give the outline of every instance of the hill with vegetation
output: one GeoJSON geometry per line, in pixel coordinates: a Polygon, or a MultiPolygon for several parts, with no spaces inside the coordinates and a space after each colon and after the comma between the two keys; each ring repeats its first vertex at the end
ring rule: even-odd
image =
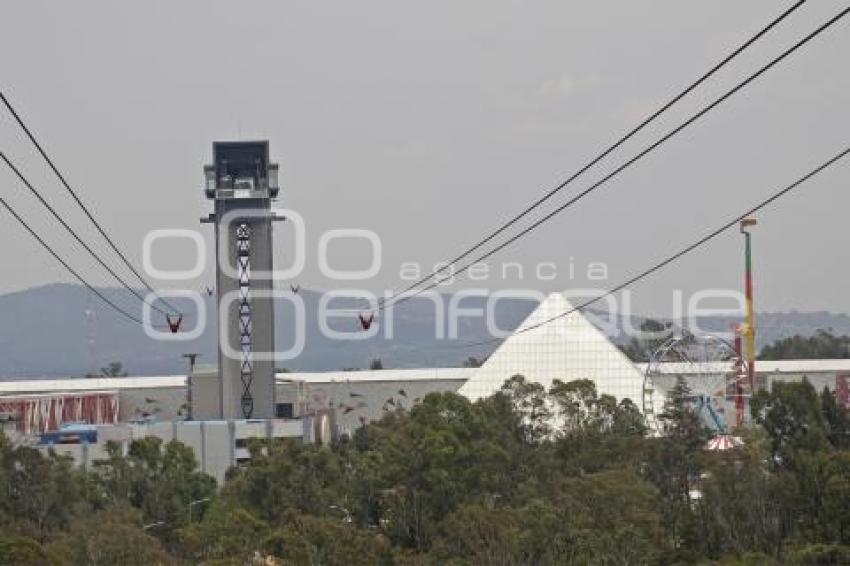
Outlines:
{"type": "MultiPolygon", "coordinates": [[[[204,294],[206,323],[200,336],[190,341],[168,342],[150,339],[142,328],[117,314],[79,285],[55,284],[0,296],[0,379],[14,377],[68,377],[97,373],[112,362],[121,362],[130,375],[152,375],[175,374],[187,371],[183,353],[200,353],[199,364],[217,363],[214,300],[204,294]]],[[[487,344],[469,348],[460,345],[490,339],[484,318],[462,318],[457,338],[437,338],[434,304],[430,299],[415,298],[394,310],[392,337],[385,337],[383,331],[370,340],[332,340],[322,334],[317,316],[321,294],[302,288],[299,295],[304,304],[304,350],[299,356],[279,364],[295,371],[336,371],[346,368],[368,367],[370,360],[380,358],[386,368],[437,367],[458,367],[469,357],[485,359],[495,344],[487,344]]],[[[850,334],[850,317],[841,313],[760,313],[757,318],[759,347],[763,347],[779,339],[797,335],[809,338],[822,328],[837,335],[850,334]]],[[[624,327],[639,328],[652,320],[634,316],[628,320],[596,311],[588,311],[590,320],[609,332],[613,341],[627,348],[634,344],[624,327]]],[[[500,299],[494,315],[496,326],[502,329],[515,329],[535,309],[535,303],[522,299],[500,299]]],[[[280,298],[276,304],[276,340],[279,351],[287,350],[292,346],[294,334],[291,322],[295,316],[291,302],[280,298]]],[[[727,317],[699,318],[699,326],[710,332],[728,332],[734,320],[727,317]]],[[[131,302],[126,291],[117,289],[101,289],[106,297],[140,316],[138,305],[131,302]]],[[[331,324],[337,331],[357,333],[359,324],[353,314],[350,320],[338,319],[331,324]]],[[[472,297],[464,300],[464,308],[484,308],[484,299],[472,297]]],[[[198,318],[187,304],[185,328],[192,329],[198,318]]],[[[349,306],[355,309],[363,305],[352,301],[349,306]]],[[[334,308],[345,308],[344,299],[334,308]]]]}

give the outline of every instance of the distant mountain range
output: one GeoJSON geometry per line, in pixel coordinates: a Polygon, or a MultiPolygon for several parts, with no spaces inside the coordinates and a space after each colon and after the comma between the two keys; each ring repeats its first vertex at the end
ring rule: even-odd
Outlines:
{"type": "MultiPolygon", "coordinates": [[[[131,375],[171,374],[185,371],[184,353],[200,353],[199,364],[214,364],[216,360],[215,304],[212,297],[206,298],[207,323],[199,339],[186,342],[164,342],[148,338],[140,326],[118,315],[83,287],[69,284],[54,284],[0,296],[0,378],[29,377],[81,376],[119,360],[131,375]],[[93,314],[92,320],[87,322],[86,309],[93,314]],[[94,344],[93,350],[89,348],[90,337],[94,344]]],[[[384,367],[442,367],[459,366],[469,357],[485,357],[496,344],[467,348],[462,344],[490,338],[483,318],[465,318],[461,320],[457,339],[436,339],[435,334],[435,309],[431,299],[413,299],[397,309],[393,318],[393,338],[386,339],[383,327],[376,337],[365,340],[331,340],[321,334],[316,315],[321,294],[303,288],[298,294],[305,304],[305,339],[303,352],[298,357],[280,365],[293,370],[316,371],[368,367],[371,359],[380,358],[384,367]]],[[[790,335],[810,335],[822,328],[850,336],[850,316],[825,312],[760,313],[757,318],[760,346],[790,335]]],[[[503,329],[515,329],[536,305],[525,299],[501,299],[495,314],[496,325],[503,329]]],[[[286,350],[292,345],[294,308],[282,298],[277,305],[276,337],[279,349],[286,350]]],[[[735,319],[722,317],[700,319],[700,326],[708,331],[727,332],[735,319]]],[[[124,290],[105,288],[98,291],[135,314],[140,310],[129,301],[124,290]]],[[[356,315],[332,322],[332,328],[359,336],[356,315]]],[[[335,308],[358,308],[356,300],[338,299],[331,305],[335,308]]],[[[470,308],[483,306],[484,299],[464,299],[464,306],[470,308]]],[[[614,318],[609,325],[622,328],[622,319],[614,318]]],[[[637,328],[643,319],[632,316],[632,325],[637,328]]],[[[195,317],[188,316],[185,326],[192,327],[195,317]]],[[[611,339],[621,343],[627,341],[621,334],[611,339]]],[[[594,316],[605,318],[605,313],[593,312],[594,316]]]]}

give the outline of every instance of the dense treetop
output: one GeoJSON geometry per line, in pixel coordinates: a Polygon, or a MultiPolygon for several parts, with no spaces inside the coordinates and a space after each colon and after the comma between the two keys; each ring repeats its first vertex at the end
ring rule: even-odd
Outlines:
{"type": "Polygon", "coordinates": [[[635,404],[599,394],[591,381],[555,382],[550,390],[514,375],[497,394],[474,403],[453,393],[431,394],[408,410],[399,408],[330,447],[306,445],[292,440],[255,441],[250,464],[230,471],[226,484],[218,490],[211,478],[198,472],[192,452],[184,446],[151,438],[135,442],[125,456],[114,446],[108,458],[87,471],[75,469],[66,458],[0,443],[0,558],[1,564],[228,564],[500,564],[837,564],[850,562],[850,416],[828,391],[816,392],[808,382],[779,384],[752,400],[754,427],[741,431],[745,447],[723,453],[707,452],[702,448],[710,434],[691,409],[689,388],[682,382],[671,392],[662,415],[664,436],[649,436],[635,404]]]}

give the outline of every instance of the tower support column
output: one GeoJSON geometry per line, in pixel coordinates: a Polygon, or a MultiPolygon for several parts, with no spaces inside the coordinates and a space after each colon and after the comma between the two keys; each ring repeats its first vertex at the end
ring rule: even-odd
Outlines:
{"type": "Polygon", "coordinates": [[[273,255],[271,202],[278,194],[277,165],[269,163],[268,142],[217,142],[213,144],[214,164],[205,167],[207,196],[214,201],[214,212],[207,220],[215,223],[216,243],[216,290],[218,314],[218,362],[220,385],[220,417],[225,419],[270,418],[275,417],[274,344],[273,255]]]}

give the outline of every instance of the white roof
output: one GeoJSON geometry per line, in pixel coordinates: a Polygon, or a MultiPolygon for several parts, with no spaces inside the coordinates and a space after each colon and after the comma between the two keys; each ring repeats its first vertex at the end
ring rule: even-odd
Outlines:
{"type": "Polygon", "coordinates": [[[414,381],[453,380],[464,381],[470,378],[477,368],[419,368],[415,369],[391,369],[348,371],[276,373],[276,381],[301,381],[309,383],[358,382],[381,382],[396,381],[405,382],[414,381]]]}
{"type": "Polygon", "coordinates": [[[21,393],[5,394],[1,396],[4,401],[28,399],[34,399],[53,398],[65,396],[79,396],[102,395],[115,395],[119,392],[115,390],[84,390],[72,391],[63,390],[56,391],[29,393],[21,393]]]}
{"type": "Polygon", "coordinates": [[[186,381],[186,375],[171,376],[120,377],[110,378],[79,378],[47,379],[0,381],[0,395],[28,393],[67,392],[86,391],[159,388],[172,387],[185,387],[186,381]]]}
{"type": "MultiPolygon", "coordinates": [[[[825,372],[850,372],[850,359],[813,359],[809,360],[757,360],[755,366],[757,372],[780,374],[785,373],[799,374],[825,372]]],[[[693,369],[689,363],[669,362],[657,364],[659,372],[673,374],[686,374],[693,369]]],[[[733,362],[715,362],[711,364],[716,372],[725,372],[733,370],[733,362]]],[[[637,364],[642,373],[646,371],[647,364],[637,364]]]]}
{"type": "Polygon", "coordinates": [[[528,381],[539,383],[548,389],[556,378],[564,382],[580,379],[590,379],[595,383],[599,393],[613,395],[619,400],[627,398],[640,405],[643,382],[643,374],[616,346],[579,311],[572,312],[567,316],[558,316],[574,309],[562,293],[553,293],[532,312],[518,329],[531,328],[527,331],[509,336],[504,342],[460,389],[459,393],[473,400],[488,396],[498,391],[506,380],[517,374],[524,376],[528,381]],[[531,327],[551,319],[551,321],[535,328],[531,327]]]}
{"type": "MultiPolygon", "coordinates": [[[[13,379],[0,382],[0,395],[38,394],[64,392],[91,392],[105,390],[156,389],[165,388],[185,388],[187,379],[185,375],[155,376],[100,378],[21,379],[13,379]]],[[[452,380],[463,381],[469,378],[476,368],[426,368],[422,369],[394,369],[353,371],[282,373],[276,374],[276,381],[301,381],[309,383],[415,381],[442,380],[452,380]]]]}
{"type": "MultiPolygon", "coordinates": [[[[530,379],[537,377],[548,387],[552,379],[570,380],[584,378],[594,379],[600,392],[610,393],[620,398],[627,396],[637,402],[642,378],[647,364],[632,365],[607,338],[582,316],[579,322],[574,314],[529,332],[510,337],[481,368],[432,368],[321,372],[276,373],[276,381],[300,381],[310,383],[414,381],[467,381],[459,392],[474,399],[494,393],[512,374],[519,373],[530,379]],[[633,388],[636,373],[641,378],[633,388]]],[[[38,394],[64,392],[88,392],[164,388],[182,388],[186,386],[186,375],[102,378],[12,379],[0,381],[0,395],[38,394]]],[[[758,361],[756,367],[758,372],[799,374],[823,372],[850,372],[850,359],[831,360],[802,360],[758,361]]],[[[521,328],[570,309],[566,300],[559,294],[560,299],[548,299],[526,319],[521,328]]],[[[673,374],[688,373],[688,364],[660,363],[661,372],[673,374]]],[[[731,363],[720,362],[717,371],[731,371],[731,363]]]]}
{"type": "Polygon", "coordinates": [[[841,371],[850,371],[850,359],[824,360],[783,360],[779,361],[765,360],[757,360],[755,366],[757,371],[788,373],[822,372],[841,371]]]}

